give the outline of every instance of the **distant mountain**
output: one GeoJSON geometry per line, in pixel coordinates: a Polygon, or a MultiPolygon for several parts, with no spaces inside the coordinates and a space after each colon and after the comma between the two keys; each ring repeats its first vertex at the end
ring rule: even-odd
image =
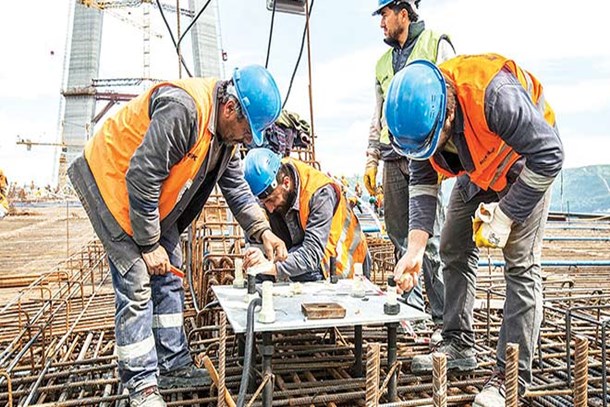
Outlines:
{"type": "Polygon", "coordinates": [[[595,165],[583,167],[566,169],[558,176],[553,185],[553,193],[551,205],[551,210],[568,212],[601,213],[610,213],[610,165],[595,165]]]}
{"type": "MultiPolygon", "coordinates": [[[[561,174],[557,177],[553,185],[551,208],[554,211],[592,213],[610,213],[610,165],[596,165],[583,167],[564,169],[561,174]]],[[[445,204],[449,197],[450,191],[453,185],[453,180],[448,180],[443,183],[443,192],[445,204]]],[[[354,174],[348,177],[351,189],[358,181],[363,188],[362,176],[354,174]]],[[[381,182],[381,174],[382,170],[380,169],[377,182],[381,182]]],[[[363,187],[366,196],[366,191],[363,187]]]]}

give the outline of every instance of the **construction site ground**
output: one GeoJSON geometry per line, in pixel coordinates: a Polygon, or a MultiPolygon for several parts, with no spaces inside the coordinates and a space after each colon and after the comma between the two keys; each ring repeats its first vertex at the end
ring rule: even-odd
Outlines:
{"type": "MultiPolygon", "coordinates": [[[[114,297],[103,250],[97,241],[83,209],[77,206],[59,203],[42,207],[21,207],[0,223],[0,311],[0,405],[75,406],[86,405],[125,406],[126,396],[119,382],[114,347],[114,297]]],[[[274,335],[275,351],[273,358],[273,405],[389,406],[452,405],[469,405],[482,386],[494,363],[504,292],[500,251],[481,252],[481,261],[490,259],[494,265],[481,267],[479,272],[475,324],[479,368],[471,374],[450,374],[443,376],[446,392],[437,392],[438,378],[410,374],[412,356],[429,352],[426,340],[432,332],[432,325],[421,325],[417,338],[405,333],[399,334],[396,365],[388,366],[385,326],[365,327],[362,333],[366,366],[362,376],[354,375],[353,367],[357,333],[352,329],[274,335]],[[395,371],[399,372],[395,400],[389,400],[387,378],[395,371]]],[[[606,331],[610,316],[610,268],[604,263],[610,260],[610,221],[602,220],[549,221],[544,243],[543,262],[550,262],[543,269],[545,300],[545,315],[534,368],[534,385],[520,402],[536,406],[603,406],[609,404],[606,349],[609,344],[606,331]]],[[[217,215],[205,217],[193,244],[193,288],[186,286],[185,326],[193,356],[198,364],[214,365],[220,374],[222,360],[224,385],[235,402],[237,397],[243,364],[237,338],[226,324],[220,308],[203,308],[212,302],[210,285],[232,283],[234,251],[240,248],[241,232],[212,204],[208,209],[217,215]],[[221,236],[210,230],[218,227],[227,230],[230,225],[233,234],[221,236]]],[[[203,389],[184,388],[162,392],[169,406],[195,405],[208,406],[218,405],[216,386],[203,389]]],[[[393,268],[392,248],[384,239],[372,238],[369,242],[375,263],[374,281],[381,283],[393,268]]],[[[262,380],[259,371],[255,385],[248,393],[250,398],[262,380]]],[[[262,405],[259,393],[253,405],[262,405]]]]}

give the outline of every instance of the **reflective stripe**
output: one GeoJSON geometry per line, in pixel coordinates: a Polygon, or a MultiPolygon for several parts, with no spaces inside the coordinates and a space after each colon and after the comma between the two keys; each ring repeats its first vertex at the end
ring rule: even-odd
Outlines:
{"type": "Polygon", "coordinates": [[[413,198],[422,195],[426,195],[435,197],[438,196],[438,192],[439,188],[438,184],[434,185],[417,185],[409,187],[409,195],[413,198]]]}
{"type": "Polygon", "coordinates": [[[119,360],[125,360],[134,359],[145,355],[154,349],[155,343],[154,338],[152,335],[147,338],[141,341],[132,344],[121,346],[116,345],[115,347],[117,356],[119,360]]]}
{"type": "MultiPolygon", "coordinates": [[[[342,231],[336,247],[337,253],[337,259],[345,265],[351,254],[349,253],[344,253],[344,243],[348,233],[349,227],[351,223],[351,216],[349,216],[349,212],[346,212],[346,216],[344,220],[342,231]],[[347,255],[346,259],[342,258],[347,255]]],[[[345,267],[343,271],[344,277],[349,275],[350,267],[345,267]]]]}
{"type": "MultiPolygon", "coordinates": [[[[493,188],[493,187],[498,180],[503,175],[507,165],[511,164],[513,159],[517,154],[513,149],[502,161],[498,166],[492,179],[489,185],[493,188]]],[[[507,144],[503,144],[499,149],[498,156],[504,153],[507,149],[511,148],[507,144]]]]}
{"type": "Polygon", "coordinates": [[[155,328],[167,328],[182,327],[183,323],[183,313],[174,313],[172,314],[153,314],[153,318],[152,327],[155,328]]]}
{"type": "Polygon", "coordinates": [[[532,171],[525,166],[520,174],[519,178],[527,185],[538,191],[545,192],[554,181],[554,177],[543,176],[532,171]]]}

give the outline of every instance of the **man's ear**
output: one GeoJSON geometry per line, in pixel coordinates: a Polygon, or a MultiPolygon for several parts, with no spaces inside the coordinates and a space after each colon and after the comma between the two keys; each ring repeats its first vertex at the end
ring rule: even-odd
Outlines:
{"type": "Polygon", "coordinates": [[[286,175],[284,175],[282,181],[282,185],[285,190],[288,191],[290,190],[290,177],[286,175]]]}
{"type": "Polygon", "coordinates": [[[235,112],[236,108],[236,104],[235,100],[231,99],[229,99],[224,105],[224,110],[223,112],[224,116],[228,118],[229,117],[235,112]]]}

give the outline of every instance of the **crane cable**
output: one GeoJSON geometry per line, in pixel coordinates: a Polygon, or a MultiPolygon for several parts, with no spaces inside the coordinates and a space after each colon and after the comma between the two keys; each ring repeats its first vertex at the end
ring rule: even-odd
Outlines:
{"type": "Polygon", "coordinates": [[[269,36],[267,49],[267,53],[265,63],[265,68],[268,68],[268,65],[270,54],[271,45],[273,32],[274,24],[274,19],[275,17],[277,0],[273,0],[273,6],[271,19],[270,26],[269,36]]]}
{"type": "MultiPolygon", "coordinates": [[[[192,27],[196,22],[208,6],[212,0],[208,0],[201,9],[196,15],[191,22],[179,39],[177,43],[166,17],[160,2],[160,0],[156,0],[156,3],[174,46],[176,52],[180,57],[180,61],[185,70],[190,77],[194,77],[193,76],[190,70],[189,70],[183,57],[179,52],[179,48],[180,44],[192,27]]],[[[175,12],[180,13],[179,9],[175,12]]]]}
{"type": "MultiPolygon", "coordinates": [[[[304,26],[299,54],[290,80],[290,81],[286,96],[282,105],[282,109],[284,109],[290,95],[291,90],[300,62],[303,53],[305,40],[307,31],[307,19],[304,26]]],[[[311,17],[311,14],[315,0],[312,0],[308,12],[308,17],[311,17]]]]}

